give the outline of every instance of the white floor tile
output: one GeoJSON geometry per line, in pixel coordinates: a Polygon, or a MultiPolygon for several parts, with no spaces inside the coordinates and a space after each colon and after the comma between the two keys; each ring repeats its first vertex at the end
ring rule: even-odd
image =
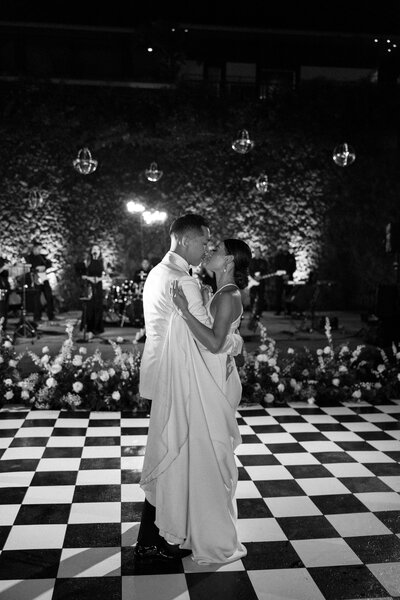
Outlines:
{"type": "Polygon", "coordinates": [[[308,516],[321,515],[322,513],[312,501],[311,499],[306,496],[299,496],[297,497],[293,496],[291,497],[274,497],[264,498],[264,500],[274,517],[308,516]]]}
{"type": "Polygon", "coordinates": [[[326,517],[342,537],[368,536],[373,535],[383,535],[392,533],[374,514],[366,512],[361,513],[352,513],[327,515],[326,517]]]}
{"type": "Polygon", "coordinates": [[[253,519],[238,519],[238,537],[242,543],[251,542],[274,541],[283,541],[287,540],[287,537],[277,522],[275,518],[263,518],[261,519],[257,518],[253,519]]]}
{"type": "Polygon", "coordinates": [[[27,447],[18,447],[8,448],[4,453],[1,460],[12,460],[41,459],[45,451],[45,447],[36,447],[31,446],[27,447]]]}
{"type": "Polygon", "coordinates": [[[72,524],[87,523],[120,523],[121,519],[121,506],[120,502],[112,502],[90,503],[79,502],[72,504],[68,523],[72,524]]]}
{"type": "Polygon", "coordinates": [[[396,562],[394,563],[383,563],[369,564],[367,565],[370,570],[382,585],[392,597],[400,597],[400,562],[396,562]]]}
{"type": "Polygon", "coordinates": [[[374,477],[374,475],[365,465],[355,462],[351,462],[347,463],[328,463],[323,466],[329,471],[336,477],[340,478],[353,477],[374,477]]]}
{"type": "Polygon", "coordinates": [[[244,480],[242,481],[238,481],[236,492],[236,499],[243,498],[261,498],[261,494],[253,482],[248,480],[244,480]]]}
{"type": "Polygon", "coordinates": [[[396,462],[391,458],[382,452],[376,451],[348,451],[348,454],[357,461],[364,464],[382,462],[396,462]]]}
{"type": "Polygon", "coordinates": [[[120,576],[121,568],[121,557],[120,548],[108,547],[98,547],[94,548],[63,548],[58,574],[58,578],[93,577],[120,576]]]}
{"type": "Polygon", "coordinates": [[[121,459],[121,469],[126,470],[135,470],[135,471],[139,470],[141,471],[143,467],[144,457],[145,456],[139,456],[127,457],[123,456],[121,459]]]}
{"type": "Polygon", "coordinates": [[[121,436],[121,446],[146,446],[147,442],[147,436],[145,435],[136,435],[138,436],[130,435],[125,435],[121,436]]]}
{"type": "Polygon", "coordinates": [[[135,523],[129,522],[122,522],[121,525],[121,546],[126,547],[131,547],[136,544],[139,530],[140,524],[139,522],[135,523]]]}
{"type": "Polygon", "coordinates": [[[271,454],[271,451],[263,444],[252,443],[250,444],[240,444],[235,451],[236,455],[240,456],[241,455],[262,455],[271,454]]]}
{"type": "Polygon", "coordinates": [[[297,482],[306,493],[308,496],[319,495],[346,494],[350,493],[348,489],[339,481],[335,478],[324,477],[320,478],[310,478],[296,479],[297,482]]]}
{"type": "Polygon", "coordinates": [[[333,442],[315,441],[309,441],[305,442],[300,442],[301,446],[308,452],[312,453],[323,452],[344,452],[342,448],[333,442]]]}
{"type": "Polygon", "coordinates": [[[121,470],[113,469],[97,469],[93,470],[80,470],[77,475],[76,485],[103,485],[105,484],[110,485],[119,485],[121,482],[121,470]]]}
{"type": "Polygon", "coordinates": [[[314,567],[362,564],[362,562],[342,538],[323,538],[325,539],[299,540],[293,540],[291,543],[306,567],[314,567]]]}
{"type": "Polygon", "coordinates": [[[400,510],[400,495],[395,492],[370,492],[368,493],[356,493],[354,494],[370,511],[375,512],[381,511],[400,510]]]}
{"type": "Polygon", "coordinates": [[[289,433],[261,433],[257,435],[263,443],[266,444],[292,443],[296,443],[298,441],[289,433]]]}
{"type": "Polygon", "coordinates": [[[31,486],[27,491],[22,504],[68,504],[72,503],[75,487],[72,485],[56,485],[54,486],[31,486]]]}
{"type": "Polygon", "coordinates": [[[82,451],[82,458],[120,458],[121,454],[121,450],[120,446],[106,446],[85,446],[82,451]]]}
{"type": "Polygon", "coordinates": [[[144,502],[145,498],[144,492],[139,484],[121,484],[121,502],[144,502]]]}
{"type": "Polygon", "coordinates": [[[6,525],[13,525],[13,524],[18,513],[20,508],[20,504],[7,504],[9,505],[3,504],[5,505],[1,505],[0,514],[0,526],[6,525]]]}
{"type": "Polygon", "coordinates": [[[281,464],[286,465],[307,465],[320,464],[317,458],[310,454],[305,452],[291,453],[281,453],[275,452],[275,456],[281,464]]]}
{"type": "Polygon", "coordinates": [[[118,426],[102,427],[91,426],[87,428],[86,437],[103,437],[105,436],[110,437],[119,437],[121,434],[121,428],[118,426]]]}
{"type": "Polygon", "coordinates": [[[15,487],[28,487],[32,480],[35,473],[34,471],[15,471],[13,472],[6,472],[0,473],[0,488],[15,487]]]}
{"type": "Polygon", "coordinates": [[[281,423],[282,428],[284,428],[287,432],[292,433],[320,433],[318,429],[313,425],[310,423],[281,423]]]}
{"type": "Polygon", "coordinates": [[[51,600],[53,595],[53,591],[55,580],[53,579],[28,579],[26,580],[0,580],[0,598],[7,600],[51,600]]]}
{"type": "Polygon", "coordinates": [[[168,590],[168,598],[175,600],[190,600],[186,582],[185,576],[182,572],[181,574],[172,574],[153,576],[155,575],[145,575],[122,577],[122,600],[166,600],[166,590],[168,590]]]}
{"type": "Polygon", "coordinates": [[[4,550],[17,550],[40,549],[61,549],[63,545],[67,525],[63,524],[41,524],[39,525],[14,525],[11,530],[4,546],[4,550]]]}
{"type": "Polygon", "coordinates": [[[283,569],[257,570],[249,571],[248,575],[259,600],[324,600],[324,597],[305,567],[300,569],[283,569]]]}
{"type": "Polygon", "coordinates": [[[375,448],[380,451],[386,452],[391,451],[395,451],[400,452],[400,441],[396,440],[369,440],[368,443],[375,448]]]}
{"type": "Polygon", "coordinates": [[[400,476],[380,476],[379,479],[380,479],[387,485],[396,492],[400,492],[400,476]]]}
{"type": "Polygon", "coordinates": [[[334,441],[351,441],[364,442],[363,438],[358,435],[354,432],[342,431],[324,431],[323,433],[329,440],[334,441]]]}
{"type": "Polygon", "coordinates": [[[117,411],[112,411],[111,413],[108,411],[91,411],[90,415],[90,419],[93,420],[112,420],[110,419],[117,420],[121,420],[121,413],[117,411]]]}
{"type": "Polygon", "coordinates": [[[53,427],[21,427],[18,431],[15,436],[17,438],[27,438],[42,437],[46,438],[51,436],[53,431],[53,427]]]}
{"type": "Polygon", "coordinates": [[[278,423],[276,419],[274,417],[265,415],[266,416],[250,416],[244,415],[243,418],[246,423],[251,426],[258,425],[277,425],[278,423]]]}
{"type": "Polygon", "coordinates": [[[58,447],[64,448],[65,447],[84,447],[85,443],[85,436],[53,436],[48,440],[47,447],[51,448],[58,447]]]}
{"type": "Polygon", "coordinates": [[[247,466],[246,469],[250,476],[253,481],[267,481],[274,480],[293,479],[293,477],[289,471],[285,467],[281,465],[263,465],[259,466],[247,466]]]}
{"type": "Polygon", "coordinates": [[[126,428],[130,427],[131,428],[139,428],[148,427],[149,425],[149,418],[133,418],[125,417],[121,419],[121,427],[126,428]]]}
{"type": "Polygon", "coordinates": [[[76,429],[77,428],[84,428],[88,427],[89,423],[89,418],[73,418],[75,419],[63,418],[61,417],[57,419],[55,426],[57,429],[60,428],[76,429]]]}
{"type": "Polygon", "coordinates": [[[357,431],[362,432],[377,431],[381,431],[381,429],[372,423],[359,421],[356,421],[352,422],[346,422],[342,425],[351,431],[355,432],[357,431]]]}
{"type": "Polygon", "coordinates": [[[57,472],[64,471],[78,471],[79,469],[81,458],[42,458],[39,463],[37,469],[38,472],[42,472],[53,471],[57,472]]]}

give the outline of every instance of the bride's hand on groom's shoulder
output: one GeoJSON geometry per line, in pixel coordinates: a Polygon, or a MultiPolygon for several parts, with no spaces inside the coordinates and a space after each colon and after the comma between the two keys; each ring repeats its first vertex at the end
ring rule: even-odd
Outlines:
{"type": "Polygon", "coordinates": [[[171,285],[171,293],[172,299],[175,305],[180,311],[185,312],[188,310],[188,302],[184,293],[179,286],[179,280],[174,280],[171,285]]]}

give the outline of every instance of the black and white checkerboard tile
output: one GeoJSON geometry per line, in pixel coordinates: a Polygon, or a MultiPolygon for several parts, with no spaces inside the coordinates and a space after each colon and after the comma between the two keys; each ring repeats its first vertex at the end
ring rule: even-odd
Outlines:
{"type": "Polygon", "coordinates": [[[148,420],[123,413],[70,413],[55,411],[0,411],[0,600],[173,600],[334,600],[400,598],[400,401],[378,406],[351,403],[324,408],[299,404],[278,408],[240,407],[237,415],[244,443],[236,450],[240,479],[237,492],[240,537],[249,553],[242,561],[219,567],[196,566],[190,558],[169,563],[135,564],[133,554],[143,498],[139,482],[148,429],[148,420]]]}

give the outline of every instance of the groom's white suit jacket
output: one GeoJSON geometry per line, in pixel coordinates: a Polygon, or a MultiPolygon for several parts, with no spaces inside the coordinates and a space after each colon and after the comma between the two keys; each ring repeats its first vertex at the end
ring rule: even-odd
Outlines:
{"type": "MultiPolygon", "coordinates": [[[[162,352],[171,316],[175,309],[170,291],[172,281],[179,280],[188,302],[190,312],[200,321],[207,325],[211,325],[206,311],[198,282],[189,273],[189,265],[187,261],[174,252],[169,250],[160,263],[159,262],[149,273],[144,286],[143,295],[143,301],[146,335],[146,340],[141,361],[139,393],[143,398],[152,399],[162,352]]],[[[227,337],[225,345],[221,352],[226,352],[235,355],[241,351],[242,339],[237,333],[227,337]]]]}

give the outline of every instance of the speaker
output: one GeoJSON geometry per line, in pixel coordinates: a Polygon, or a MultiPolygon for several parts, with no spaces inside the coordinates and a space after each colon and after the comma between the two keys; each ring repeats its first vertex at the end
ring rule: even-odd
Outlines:
{"type": "Polygon", "coordinates": [[[395,223],[388,223],[386,227],[385,242],[385,249],[386,253],[393,253],[400,252],[400,222],[395,223]]]}

